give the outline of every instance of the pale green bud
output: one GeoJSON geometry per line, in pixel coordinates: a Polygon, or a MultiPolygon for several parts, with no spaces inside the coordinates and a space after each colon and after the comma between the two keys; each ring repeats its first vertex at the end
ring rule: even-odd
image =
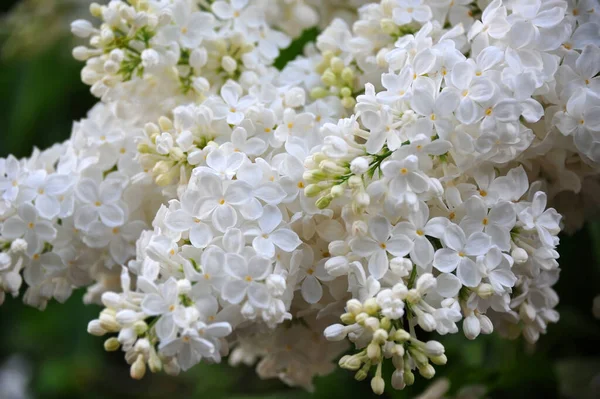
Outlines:
{"type": "Polygon", "coordinates": [[[341,102],[344,107],[345,108],[349,109],[354,107],[356,103],[356,100],[352,97],[344,97],[341,101],[341,102]]]}
{"type": "MultiPolygon", "coordinates": [[[[381,319],[381,323],[380,324],[382,329],[383,329],[387,332],[385,333],[389,332],[392,326],[391,320],[389,318],[385,317],[381,319]]],[[[386,339],[387,341],[387,336],[386,339]]]]}
{"type": "Polygon", "coordinates": [[[309,184],[304,190],[305,196],[310,198],[316,196],[323,191],[323,188],[320,187],[316,184],[309,184]]]}
{"type": "Polygon", "coordinates": [[[347,97],[351,97],[352,95],[352,90],[348,87],[343,87],[340,91],[340,96],[345,98],[347,97]]]}
{"type": "Polygon", "coordinates": [[[356,316],[363,312],[363,308],[362,304],[359,300],[355,299],[350,299],[352,300],[347,301],[346,308],[347,306],[348,311],[356,316]]]}
{"type": "Polygon", "coordinates": [[[93,2],[95,3],[91,3],[89,9],[91,15],[97,18],[101,18],[102,16],[102,7],[100,4],[93,2]]]}
{"type": "Polygon", "coordinates": [[[341,358],[343,359],[340,359],[339,364],[341,368],[354,371],[354,370],[358,370],[361,366],[362,362],[359,357],[355,355],[351,356],[345,356],[341,358]]]}
{"type": "Polygon", "coordinates": [[[368,314],[363,312],[364,313],[359,313],[359,314],[355,316],[356,322],[360,325],[364,325],[365,321],[369,318],[368,314]]]}
{"type": "Polygon", "coordinates": [[[344,195],[344,188],[340,185],[336,185],[332,187],[331,192],[330,192],[332,197],[336,198],[340,197],[344,195]]]}
{"type": "Polygon", "coordinates": [[[394,335],[394,341],[395,341],[399,343],[403,343],[411,339],[411,337],[409,333],[407,331],[403,330],[397,330],[394,335]]]}
{"type": "Polygon", "coordinates": [[[399,31],[398,26],[394,23],[392,19],[386,18],[385,18],[381,20],[380,25],[381,28],[383,32],[389,35],[397,35],[399,31]]]}
{"type": "Polygon", "coordinates": [[[375,315],[380,309],[380,308],[375,299],[376,298],[371,298],[364,302],[364,310],[370,315],[375,315]]]}
{"type": "Polygon", "coordinates": [[[350,85],[352,85],[353,84],[355,77],[354,71],[350,68],[349,67],[345,67],[342,72],[341,75],[343,81],[350,85]]]}
{"type": "Polygon", "coordinates": [[[117,351],[120,347],[120,343],[116,337],[111,337],[104,342],[104,349],[109,352],[117,351]]]}
{"type": "Polygon", "coordinates": [[[415,380],[414,373],[409,369],[405,369],[404,372],[404,381],[407,386],[413,385],[415,380]]]}
{"type": "Polygon", "coordinates": [[[381,328],[377,330],[376,330],[373,336],[373,342],[375,342],[381,345],[382,345],[386,342],[388,338],[388,334],[386,330],[385,330],[381,328]]]}
{"type": "Polygon", "coordinates": [[[148,327],[147,323],[141,320],[136,322],[135,322],[133,326],[135,332],[138,336],[142,335],[146,332],[148,331],[148,327]]]}
{"type": "Polygon", "coordinates": [[[158,174],[164,174],[169,172],[173,166],[173,162],[171,161],[165,160],[161,160],[156,163],[153,169],[153,173],[158,174]]]}
{"type": "Polygon", "coordinates": [[[356,373],[354,378],[358,381],[363,381],[368,376],[368,372],[362,369],[356,373]]]}
{"type": "Polygon", "coordinates": [[[355,322],[355,316],[351,313],[345,313],[340,316],[340,320],[345,324],[347,325],[354,324],[355,322]]]}
{"type": "Polygon", "coordinates": [[[417,365],[418,366],[428,364],[429,361],[427,356],[420,350],[414,347],[409,347],[408,350],[413,359],[417,365]]]}
{"type": "Polygon", "coordinates": [[[445,365],[447,362],[447,358],[445,354],[442,354],[442,355],[434,357],[430,357],[430,361],[436,365],[445,365]]]}
{"type": "Polygon", "coordinates": [[[316,201],[316,205],[318,209],[323,209],[327,208],[330,204],[332,202],[333,198],[331,195],[327,195],[320,198],[316,201]]]}
{"type": "Polygon", "coordinates": [[[168,131],[172,129],[173,129],[173,122],[168,118],[164,116],[161,116],[158,122],[161,130],[164,131],[168,131]]]}
{"type": "Polygon", "coordinates": [[[342,175],[348,172],[349,171],[345,168],[336,164],[334,161],[329,160],[325,160],[319,163],[319,165],[320,169],[324,172],[330,175],[342,175]]]}
{"type": "Polygon", "coordinates": [[[142,154],[154,153],[154,149],[147,144],[145,143],[139,143],[137,146],[137,151],[142,154]]]}
{"type": "Polygon", "coordinates": [[[310,94],[313,99],[320,99],[326,97],[330,94],[328,90],[322,87],[316,87],[311,90],[310,94]]]}
{"type": "Polygon", "coordinates": [[[332,71],[336,74],[340,74],[344,68],[346,66],[345,65],[342,59],[338,57],[333,57],[330,62],[330,67],[332,71]]]}
{"type": "Polygon", "coordinates": [[[334,72],[330,69],[327,69],[322,75],[321,79],[324,84],[328,86],[336,86],[337,84],[337,77],[334,72]]]}
{"type": "Polygon", "coordinates": [[[435,374],[435,370],[433,366],[429,364],[427,364],[421,367],[418,367],[419,372],[424,378],[429,379],[433,378],[435,374]]]}

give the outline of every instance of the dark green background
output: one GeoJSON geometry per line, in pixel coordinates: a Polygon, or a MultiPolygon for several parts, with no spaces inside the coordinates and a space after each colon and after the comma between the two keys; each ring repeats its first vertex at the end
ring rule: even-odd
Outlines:
{"type": "MultiPolygon", "coordinates": [[[[356,383],[350,374],[340,370],[328,377],[316,379],[316,394],[290,389],[276,381],[260,381],[251,368],[231,368],[225,365],[215,366],[201,365],[175,379],[164,375],[153,376],[149,373],[142,382],[132,381],[121,353],[105,353],[102,348],[103,339],[86,334],[87,321],[97,317],[100,307],[82,305],[82,292],[78,292],[65,304],[51,303],[44,313],[25,306],[17,299],[8,298],[0,308],[0,365],[13,354],[21,354],[33,369],[29,392],[36,398],[162,398],[177,394],[178,398],[198,397],[217,398],[370,398],[369,382],[356,383]]],[[[592,299],[600,290],[600,225],[593,221],[575,236],[561,236],[561,278],[556,288],[561,298],[559,324],[550,326],[548,334],[542,337],[534,352],[520,340],[508,342],[495,337],[481,337],[472,343],[459,334],[441,340],[447,346],[449,365],[437,368],[438,374],[451,377],[453,393],[464,385],[478,383],[488,387],[488,396],[494,398],[592,398],[600,396],[591,389],[592,376],[600,380],[600,323],[591,316],[592,299]]],[[[0,157],[11,153],[26,157],[34,146],[43,148],[68,138],[73,121],[83,117],[95,100],[79,79],[80,64],[72,59],[70,53],[74,43],[66,36],[39,52],[19,51],[0,60],[0,157]]],[[[384,396],[390,398],[412,398],[422,391],[427,383],[418,377],[417,386],[402,392],[394,392],[389,386],[384,396]]],[[[298,53],[302,43],[295,43],[294,48],[284,53],[278,63],[278,67],[298,53]]],[[[16,1],[0,0],[0,12],[8,10],[16,1]]],[[[12,33],[2,25],[2,41],[12,33]]],[[[309,32],[304,39],[313,38],[317,32],[309,32]]]]}

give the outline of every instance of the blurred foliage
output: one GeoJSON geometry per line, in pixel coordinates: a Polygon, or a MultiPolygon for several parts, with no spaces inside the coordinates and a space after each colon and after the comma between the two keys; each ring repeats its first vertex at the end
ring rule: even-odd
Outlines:
{"type": "MultiPolygon", "coordinates": [[[[80,291],[65,304],[51,303],[43,313],[25,306],[17,299],[9,298],[0,308],[0,365],[13,354],[20,354],[30,363],[32,371],[30,391],[32,397],[44,399],[95,398],[160,398],[175,395],[180,398],[197,397],[242,399],[265,398],[373,398],[368,382],[355,382],[350,374],[340,369],[328,377],[316,378],[316,392],[312,394],[289,388],[277,381],[260,381],[251,367],[232,368],[226,365],[200,365],[176,378],[160,375],[149,375],[141,382],[131,380],[121,352],[104,353],[102,339],[86,334],[87,322],[97,316],[100,308],[96,306],[83,306],[80,291]]],[[[472,343],[459,334],[441,339],[447,348],[449,364],[436,370],[451,380],[451,393],[471,384],[484,384],[489,398],[564,398],[583,399],[600,398],[600,322],[592,317],[591,309],[593,297],[600,292],[600,224],[593,222],[575,235],[561,237],[561,278],[556,288],[561,299],[559,307],[561,319],[557,325],[551,325],[534,350],[521,341],[503,341],[496,335],[482,336],[472,343]]],[[[4,18],[0,30],[3,50],[22,41],[23,46],[1,53],[19,56],[4,57],[0,62],[0,120],[3,126],[0,135],[0,157],[11,153],[21,157],[29,155],[33,146],[45,148],[68,137],[74,120],[82,118],[95,101],[78,77],[81,65],[70,58],[72,40],[61,33],[54,36],[52,13],[38,11],[36,7],[50,4],[50,0],[34,0],[20,4],[21,20],[39,24],[36,29],[14,25],[14,19],[4,18]],[[30,28],[41,41],[33,52],[19,32],[30,28]],[[33,19],[26,19],[31,9],[33,19]]],[[[416,386],[399,393],[388,386],[383,398],[414,398],[424,390],[430,382],[418,377],[416,386]]],[[[283,53],[277,64],[279,68],[300,51],[305,42],[315,39],[317,31],[308,32],[283,53]]],[[[0,12],[9,10],[16,0],[1,0],[0,12]]]]}

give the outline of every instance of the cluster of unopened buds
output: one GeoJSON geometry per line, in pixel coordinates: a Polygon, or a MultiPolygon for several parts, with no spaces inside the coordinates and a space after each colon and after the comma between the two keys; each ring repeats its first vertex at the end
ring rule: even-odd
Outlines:
{"type": "Polygon", "coordinates": [[[408,0],[355,1],[271,0],[112,0],[106,5],[92,4],[91,13],[101,24],[79,19],[72,24],[72,32],[89,43],[74,49],[74,57],[85,62],[81,78],[101,100],[82,121],[75,123],[70,140],[20,160],[11,156],[0,160],[0,293],[16,295],[25,284],[24,302],[42,309],[53,298],[64,302],[75,288],[87,287],[85,302],[101,303],[105,309],[88,326],[89,333],[106,337],[105,349],[123,351],[134,379],[161,370],[174,375],[203,361],[254,364],[261,378],[278,378],[289,385],[312,389],[313,377],[331,370],[336,361],[360,380],[370,378],[374,393],[384,392],[383,368],[393,367],[391,386],[397,389],[413,384],[417,374],[430,379],[448,360],[441,342],[420,340],[424,333],[443,335],[461,332],[470,340],[495,331],[507,338],[522,336],[532,345],[557,321],[558,235],[563,226],[573,230],[597,204],[593,191],[600,175],[600,37],[600,7],[595,0],[460,1],[408,0]],[[312,26],[320,30],[319,38],[281,68],[280,51],[312,26]],[[581,206],[561,208],[567,198],[581,206]]]}

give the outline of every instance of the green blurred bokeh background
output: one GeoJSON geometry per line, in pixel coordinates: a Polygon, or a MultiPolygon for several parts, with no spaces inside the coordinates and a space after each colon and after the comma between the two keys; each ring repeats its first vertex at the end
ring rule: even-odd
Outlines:
{"type": "MultiPolygon", "coordinates": [[[[175,395],[179,398],[372,398],[368,382],[356,383],[350,374],[340,370],[330,376],[317,379],[315,394],[289,388],[276,381],[259,381],[252,368],[231,368],[226,365],[207,366],[201,365],[176,378],[160,375],[149,375],[141,382],[131,380],[121,353],[103,352],[103,339],[86,334],[87,322],[97,316],[100,307],[82,305],[82,292],[78,292],[65,304],[51,303],[44,313],[25,306],[18,299],[8,298],[0,308],[0,399],[38,398],[42,399],[95,398],[167,398],[175,395]]],[[[590,222],[574,236],[561,236],[561,278],[556,288],[561,299],[559,324],[552,326],[533,351],[521,340],[507,342],[494,335],[470,342],[459,334],[441,340],[447,346],[449,365],[437,368],[440,377],[448,377],[451,382],[451,396],[470,384],[484,385],[489,398],[600,398],[600,322],[592,317],[591,306],[595,294],[600,292],[600,223],[590,222]]],[[[13,153],[19,157],[28,156],[34,146],[43,148],[68,138],[73,121],[82,118],[95,100],[79,79],[80,64],[71,58],[71,49],[74,44],[68,31],[69,20],[86,15],[88,0],[0,0],[0,157],[13,153]]],[[[414,398],[423,392],[428,382],[418,377],[416,386],[399,393],[387,388],[384,398],[414,398]]],[[[282,65],[296,53],[301,44],[296,43],[295,49],[285,53],[277,64],[282,65]]]]}

